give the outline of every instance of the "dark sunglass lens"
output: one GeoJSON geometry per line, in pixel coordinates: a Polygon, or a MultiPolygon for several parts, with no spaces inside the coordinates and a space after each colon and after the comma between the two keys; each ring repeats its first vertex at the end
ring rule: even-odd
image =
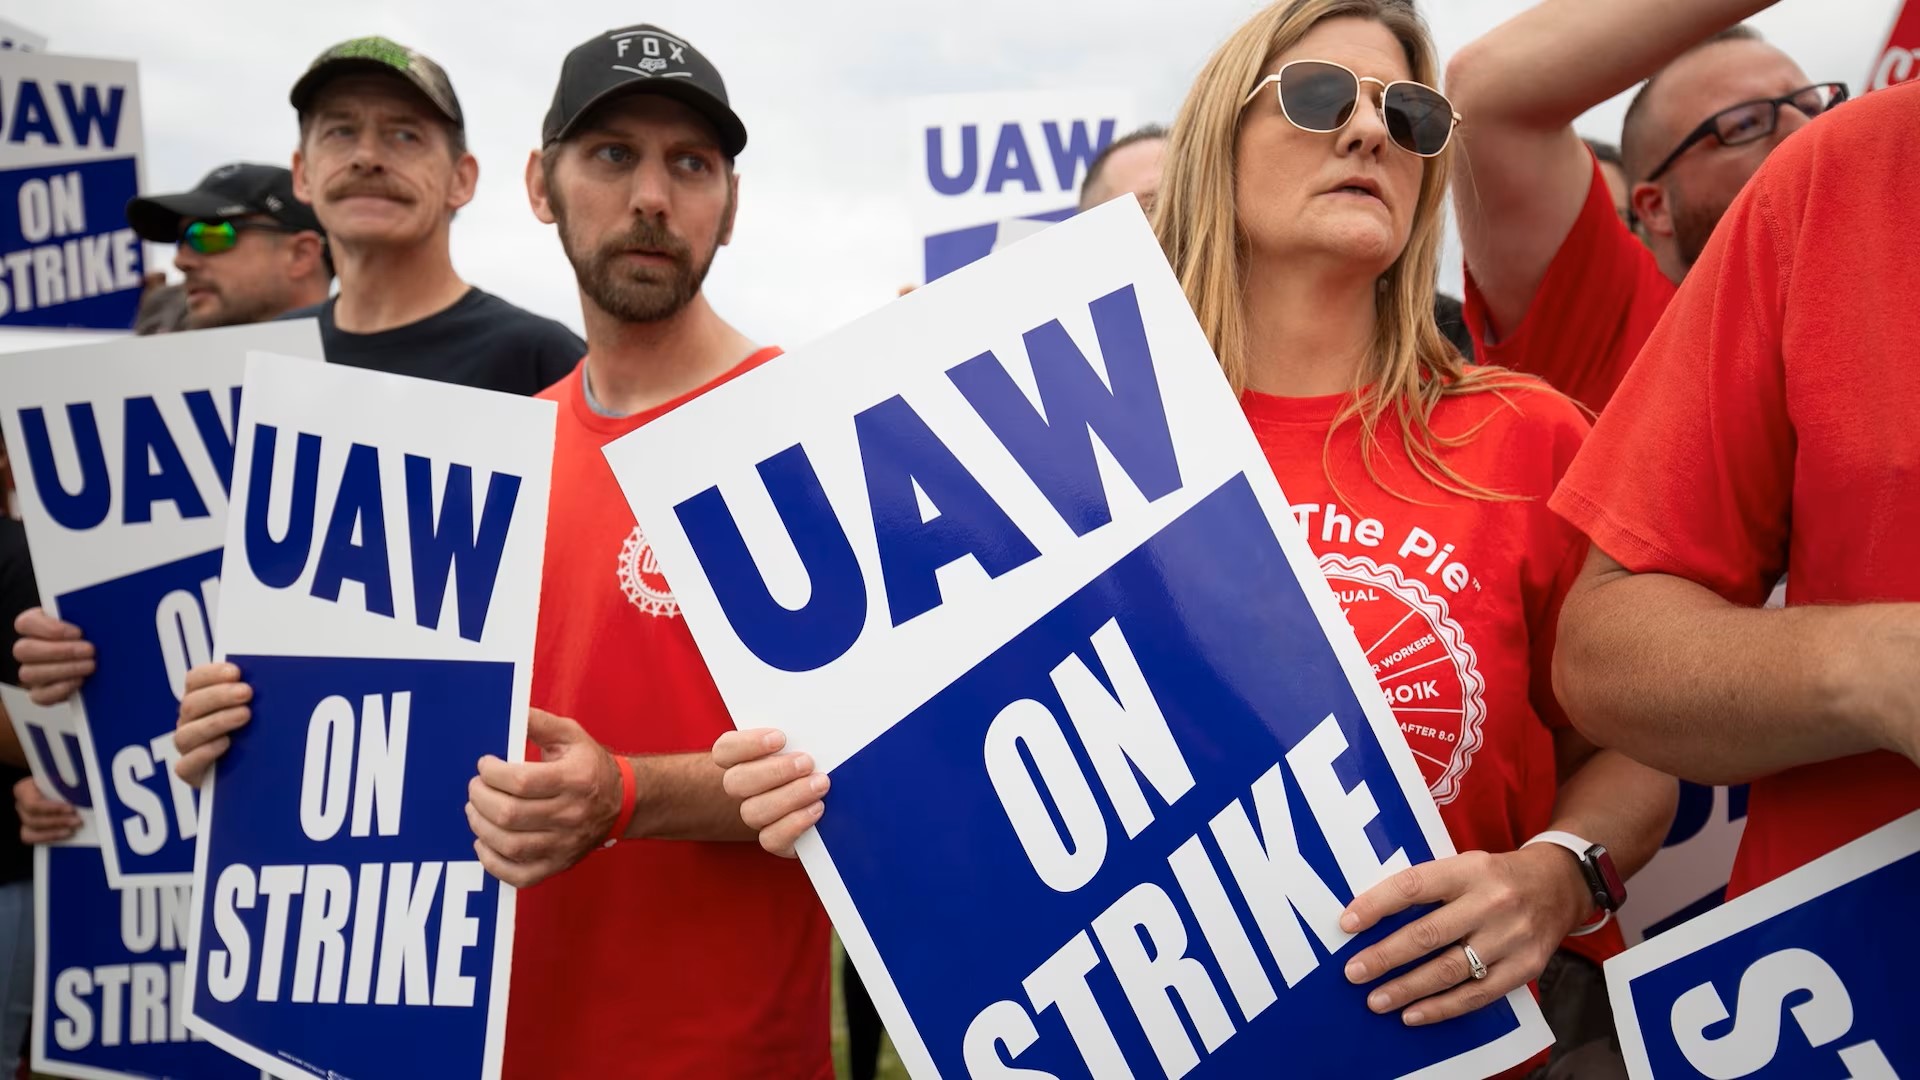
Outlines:
{"type": "Polygon", "coordinates": [[[1450,102],[1436,91],[1413,84],[1401,83],[1391,86],[1385,97],[1385,117],[1390,137],[1401,147],[1419,155],[1432,156],[1444,149],[1452,132],[1452,110],[1450,102]]]}
{"type": "Polygon", "coordinates": [[[1317,62],[1300,62],[1288,66],[1281,78],[1281,97],[1288,118],[1296,125],[1307,130],[1325,132],[1338,130],[1345,125],[1354,107],[1358,88],[1355,76],[1342,68],[1317,62]]]}
{"type": "Polygon", "coordinates": [[[188,247],[202,254],[215,254],[225,252],[233,247],[237,238],[236,231],[230,222],[194,222],[187,227],[183,238],[188,247]]]}

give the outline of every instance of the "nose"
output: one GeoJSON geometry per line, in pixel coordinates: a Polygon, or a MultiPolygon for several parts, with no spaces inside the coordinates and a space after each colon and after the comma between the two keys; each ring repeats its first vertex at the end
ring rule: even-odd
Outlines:
{"type": "Polygon", "coordinates": [[[174,265],[184,273],[190,272],[204,264],[205,257],[186,244],[183,240],[176,249],[174,260],[174,265]]]}
{"type": "Polygon", "coordinates": [[[670,181],[665,163],[657,159],[650,159],[634,169],[630,193],[630,209],[640,216],[661,217],[667,213],[670,201],[669,194],[670,181]]]}
{"type": "Polygon", "coordinates": [[[381,159],[381,141],[378,132],[369,124],[355,140],[350,165],[355,171],[380,171],[383,167],[381,159]]]}
{"type": "Polygon", "coordinates": [[[1360,84],[1353,114],[1338,136],[1341,153],[1349,155],[1380,155],[1389,138],[1384,116],[1384,86],[1376,85],[1373,80],[1363,80],[1360,84]]]}

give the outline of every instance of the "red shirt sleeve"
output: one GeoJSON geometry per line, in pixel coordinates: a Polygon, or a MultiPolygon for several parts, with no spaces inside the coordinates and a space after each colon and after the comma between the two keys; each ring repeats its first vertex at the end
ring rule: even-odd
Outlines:
{"type": "Polygon", "coordinates": [[[1782,254],[1793,249],[1772,209],[1779,185],[1763,173],[1726,214],[1700,260],[1552,499],[1551,507],[1587,534],[1597,546],[1630,571],[1668,573],[1703,584],[1735,604],[1759,605],[1785,567],[1796,448],[1787,408],[1781,339],[1790,268],[1782,254]]]}
{"type": "Polygon", "coordinates": [[[1517,327],[1494,327],[1484,299],[1469,271],[1465,282],[1464,317],[1476,347],[1476,360],[1539,376],[1564,394],[1598,412],[1605,407],[1675,291],[1646,247],[1620,222],[1596,158],[1586,200],[1517,327]]]}

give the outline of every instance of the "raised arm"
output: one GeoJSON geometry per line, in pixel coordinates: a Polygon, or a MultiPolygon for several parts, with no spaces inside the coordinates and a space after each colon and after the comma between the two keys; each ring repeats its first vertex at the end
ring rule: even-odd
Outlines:
{"type": "Polygon", "coordinates": [[[1556,685],[1569,713],[1588,737],[1664,771],[1704,783],[1738,783],[1798,766],[1883,748],[1920,760],[1920,604],[1797,607],[1783,610],[1744,608],[1691,581],[1660,573],[1633,574],[1596,548],[1564,607],[1555,666],[1556,685]]]}
{"type": "Polygon", "coordinates": [[[1459,50],[1448,66],[1446,91],[1465,120],[1460,130],[1461,150],[1454,162],[1454,192],[1466,261],[1497,329],[1510,334],[1523,318],[1555,255],[1570,232],[1594,178],[1591,158],[1571,126],[1580,115],[1649,77],[1693,45],[1769,6],[1773,0],[1546,0],[1459,50]]]}

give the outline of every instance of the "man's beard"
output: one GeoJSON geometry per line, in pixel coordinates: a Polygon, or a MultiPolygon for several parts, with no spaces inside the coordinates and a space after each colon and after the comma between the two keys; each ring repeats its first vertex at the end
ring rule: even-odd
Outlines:
{"type": "Polygon", "coordinates": [[[1676,246],[1683,270],[1690,271],[1701,255],[1715,228],[1728,209],[1728,204],[1709,205],[1702,201],[1691,199],[1676,188],[1670,188],[1668,194],[1672,207],[1671,214],[1676,246]]]}
{"type": "Polygon", "coordinates": [[[719,246],[717,235],[704,260],[697,260],[690,246],[656,219],[639,218],[630,230],[587,251],[578,250],[572,240],[563,206],[556,197],[551,202],[565,253],[573,266],[581,290],[600,309],[623,322],[642,323],[662,321],[681,311],[699,292],[719,246]],[[672,265],[624,265],[623,254],[636,247],[668,257],[672,265]]]}

